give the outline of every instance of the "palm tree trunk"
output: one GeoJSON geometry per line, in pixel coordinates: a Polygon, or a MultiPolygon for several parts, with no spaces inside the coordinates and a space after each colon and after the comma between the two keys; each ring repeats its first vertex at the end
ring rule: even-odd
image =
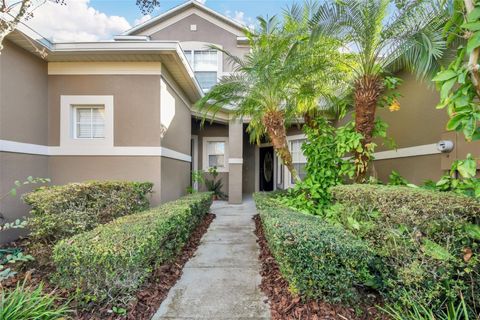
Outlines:
{"type": "MultiPolygon", "coordinates": [[[[355,104],[355,130],[363,135],[362,145],[364,150],[372,141],[375,122],[375,114],[378,101],[383,90],[383,83],[381,78],[377,76],[370,76],[366,75],[358,79],[355,84],[354,102],[355,104]]],[[[369,157],[363,152],[356,152],[356,182],[363,182],[365,179],[369,163],[369,157]]]]}
{"type": "Polygon", "coordinates": [[[274,149],[284,165],[287,167],[293,178],[295,182],[300,181],[300,179],[297,172],[293,164],[292,156],[289,150],[288,145],[286,131],[284,114],[280,111],[269,111],[263,116],[262,121],[263,124],[266,129],[268,137],[272,143],[274,149]]]}

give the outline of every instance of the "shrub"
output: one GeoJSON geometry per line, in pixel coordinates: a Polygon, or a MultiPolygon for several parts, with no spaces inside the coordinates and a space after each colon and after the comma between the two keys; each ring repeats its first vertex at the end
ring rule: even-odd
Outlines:
{"type": "Polygon", "coordinates": [[[208,211],[212,200],[212,193],[197,193],[146,211],[119,218],[107,224],[101,225],[92,230],[61,241],[56,244],[53,251],[53,260],[57,270],[54,281],[64,288],[75,289],[81,299],[95,301],[99,303],[106,302],[126,303],[133,293],[156,266],[168,261],[177,254],[186,242],[192,231],[208,211]]]}
{"type": "Polygon", "coordinates": [[[93,181],[82,183],[74,183],[61,186],[42,187],[24,196],[24,201],[32,207],[30,212],[32,216],[28,221],[28,226],[31,231],[31,237],[37,241],[52,243],[64,238],[92,229],[98,225],[131,213],[147,209],[149,205],[148,197],[152,190],[153,184],[148,182],[124,182],[108,181],[104,182],[93,181]]]}
{"type": "Polygon", "coordinates": [[[334,226],[327,224],[319,217],[300,213],[286,208],[276,199],[270,195],[258,193],[254,195],[257,208],[260,215],[265,234],[269,247],[279,266],[282,274],[289,283],[291,291],[298,293],[304,297],[313,299],[320,298],[333,302],[354,302],[358,300],[357,285],[361,284],[374,286],[375,282],[370,270],[374,263],[374,259],[372,253],[363,241],[359,240],[339,226],[334,226]]]}
{"type": "Polygon", "coordinates": [[[478,253],[480,246],[480,227],[478,223],[480,215],[480,202],[472,198],[448,192],[438,192],[417,188],[398,186],[360,185],[349,185],[332,187],[332,195],[339,203],[331,209],[330,217],[335,217],[336,221],[367,242],[383,262],[383,268],[380,270],[383,284],[381,291],[390,301],[408,306],[411,300],[434,310],[440,310],[447,301],[455,301],[461,292],[465,296],[465,300],[470,306],[480,305],[480,297],[477,292],[480,285],[480,260],[478,253]]]}
{"type": "Polygon", "coordinates": [[[25,282],[21,285],[17,285],[15,289],[8,291],[5,289],[1,289],[0,310],[0,319],[17,320],[34,319],[51,320],[64,319],[70,312],[65,304],[61,305],[56,297],[52,294],[43,294],[43,285],[41,284],[35,289],[31,289],[25,286],[25,282]]]}

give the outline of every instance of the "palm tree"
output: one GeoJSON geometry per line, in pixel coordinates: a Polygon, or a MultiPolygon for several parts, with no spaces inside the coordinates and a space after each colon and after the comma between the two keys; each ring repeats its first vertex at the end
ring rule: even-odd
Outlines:
{"type": "Polygon", "coordinates": [[[249,120],[247,130],[250,135],[250,141],[258,144],[263,136],[268,137],[279,157],[291,173],[295,180],[299,179],[293,164],[287,141],[287,127],[295,122],[311,109],[318,107],[318,101],[320,97],[328,97],[331,92],[332,75],[340,75],[336,64],[328,57],[338,52],[334,42],[317,43],[314,47],[308,45],[309,38],[303,29],[292,28],[292,25],[280,24],[274,16],[269,19],[258,18],[259,26],[259,32],[245,31],[250,44],[251,50],[244,58],[237,57],[219,48],[214,48],[223,52],[235,66],[234,72],[229,76],[225,77],[215,86],[197,103],[197,107],[201,110],[214,113],[222,109],[229,109],[234,118],[245,118],[249,120]],[[322,82],[321,78],[330,80],[322,82]]]}
{"type": "Polygon", "coordinates": [[[369,157],[364,153],[371,145],[373,136],[376,110],[381,98],[385,91],[384,82],[386,76],[402,69],[407,69],[414,72],[421,78],[433,75],[439,67],[439,62],[446,47],[442,32],[446,17],[443,10],[432,1],[351,0],[343,0],[321,5],[312,22],[316,26],[312,35],[313,40],[326,35],[331,35],[336,37],[344,43],[346,50],[353,54],[354,63],[346,62],[353,71],[354,79],[352,84],[356,131],[363,135],[363,152],[356,153],[357,173],[357,182],[361,182],[365,177],[368,166],[369,157]]]}

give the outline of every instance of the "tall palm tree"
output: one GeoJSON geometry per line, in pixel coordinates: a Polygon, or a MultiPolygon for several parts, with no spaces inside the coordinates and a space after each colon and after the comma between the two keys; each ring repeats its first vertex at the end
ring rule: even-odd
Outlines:
{"type": "Polygon", "coordinates": [[[223,52],[235,66],[234,71],[230,76],[225,77],[204,96],[197,104],[199,110],[216,112],[222,109],[228,109],[235,118],[245,118],[249,120],[247,130],[250,135],[250,141],[258,143],[264,135],[270,140],[278,156],[291,173],[295,180],[299,179],[293,164],[287,141],[287,127],[295,122],[311,109],[318,107],[318,101],[320,97],[327,97],[331,92],[330,81],[319,81],[320,78],[333,79],[340,74],[334,61],[328,57],[332,54],[337,54],[335,43],[326,41],[319,43],[313,47],[308,45],[309,38],[302,29],[293,28],[292,25],[280,24],[274,16],[269,19],[259,18],[259,32],[246,31],[251,50],[244,58],[237,57],[219,48],[214,48],[223,52]]]}
{"type": "MultiPolygon", "coordinates": [[[[446,19],[445,12],[432,0],[407,0],[403,1],[381,0],[344,0],[322,4],[312,21],[315,26],[312,36],[313,40],[326,35],[331,35],[343,41],[345,48],[353,54],[354,63],[346,62],[354,72],[354,80],[352,84],[356,131],[363,135],[362,145],[365,151],[370,145],[373,137],[376,109],[385,91],[384,82],[387,75],[403,69],[407,69],[414,72],[421,78],[433,75],[439,67],[439,63],[446,46],[441,32],[446,19]]],[[[369,157],[363,152],[356,152],[356,158],[357,162],[358,182],[362,181],[365,177],[368,166],[369,157]]],[[[348,59],[353,59],[351,54],[348,59]]]]}

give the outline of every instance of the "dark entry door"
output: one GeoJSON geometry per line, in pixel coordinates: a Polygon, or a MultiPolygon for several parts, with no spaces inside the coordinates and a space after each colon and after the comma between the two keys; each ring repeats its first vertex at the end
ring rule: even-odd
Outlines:
{"type": "Polygon", "coordinates": [[[265,147],[260,149],[260,157],[259,166],[260,164],[259,173],[260,175],[259,180],[260,184],[259,189],[261,191],[274,191],[274,154],[273,147],[265,147]]]}

